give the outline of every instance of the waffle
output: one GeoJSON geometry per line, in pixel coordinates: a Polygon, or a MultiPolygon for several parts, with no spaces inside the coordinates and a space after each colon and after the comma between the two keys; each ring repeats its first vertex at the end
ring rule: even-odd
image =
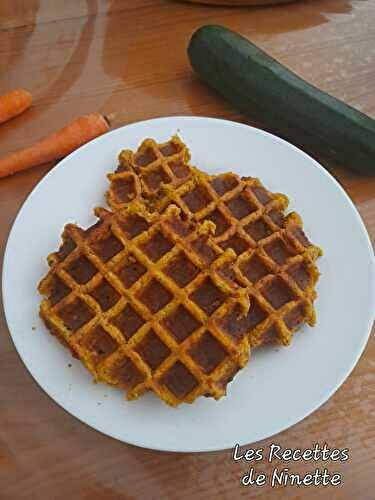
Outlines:
{"type": "Polygon", "coordinates": [[[249,303],[246,290],[237,284],[223,270],[236,259],[233,250],[223,251],[210,236],[214,228],[212,223],[193,224],[180,218],[180,208],[171,205],[161,214],[150,215],[138,201],[127,204],[127,208],[114,213],[101,209],[95,209],[100,221],[86,231],[71,223],[65,226],[62,244],[58,251],[49,256],[50,271],[39,285],[39,292],[45,296],[41,304],[40,314],[49,330],[83,362],[96,379],[126,389],[128,399],[136,399],[147,390],[151,390],[172,407],[182,402],[192,403],[199,395],[213,396],[216,400],[225,394],[227,384],[247,362],[249,354],[249,343],[245,334],[240,335],[227,326],[235,310],[239,320],[247,314],[249,303]]]}
{"type": "Polygon", "coordinates": [[[309,241],[304,232],[301,217],[295,212],[285,215],[289,200],[285,195],[268,191],[258,179],[249,177],[241,178],[232,173],[210,176],[192,168],[192,174],[187,182],[174,189],[164,186],[155,207],[161,212],[171,203],[180,207],[183,214],[197,222],[212,221],[216,226],[214,236],[216,243],[223,249],[232,248],[238,256],[235,265],[229,271],[238,283],[247,288],[252,306],[248,316],[240,322],[231,321],[233,329],[247,330],[251,346],[255,347],[270,342],[276,342],[288,346],[294,333],[304,322],[312,326],[317,322],[313,303],[316,297],[315,286],[320,275],[314,261],[322,254],[321,249],[309,241]]]}
{"type": "MultiPolygon", "coordinates": [[[[217,244],[223,249],[232,248],[238,256],[234,268],[225,270],[234,277],[240,285],[246,287],[253,305],[247,317],[240,322],[232,321],[232,329],[246,330],[252,347],[267,343],[289,344],[293,334],[304,323],[314,326],[316,319],[313,304],[316,297],[315,286],[319,276],[315,261],[322,253],[320,248],[310,243],[303,231],[301,218],[295,212],[285,215],[289,200],[285,195],[268,191],[258,179],[250,177],[240,177],[232,173],[210,176],[186,164],[190,171],[183,182],[161,184],[153,194],[147,192],[146,201],[148,207],[161,213],[172,203],[178,206],[186,217],[196,222],[210,221],[216,225],[214,237],[217,244]]],[[[117,209],[111,202],[112,183],[113,177],[109,175],[110,185],[107,198],[112,208],[117,209]]],[[[146,192],[142,178],[139,177],[141,192],[146,192]]],[[[234,311],[233,319],[238,312],[234,311]]]]}
{"type": "Polygon", "coordinates": [[[191,172],[188,162],[190,158],[190,154],[186,146],[177,136],[173,136],[169,141],[159,144],[152,139],[145,139],[135,153],[130,150],[123,150],[119,156],[119,165],[115,173],[109,174],[110,184],[110,189],[107,194],[107,200],[110,207],[115,211],[125,207],[131,201],[140,200],[144,197],[150,200],[159,193],[162,185],[169,185],[174,188],[187,181],[190,176],[191,172]]]}

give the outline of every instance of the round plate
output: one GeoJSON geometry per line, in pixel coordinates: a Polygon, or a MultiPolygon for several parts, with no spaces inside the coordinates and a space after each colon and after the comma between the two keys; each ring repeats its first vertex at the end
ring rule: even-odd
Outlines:
{"type": "Polygon", "coordinates": [[[304,418],[326,401],[343,382],[355,365],[367,341],[373,320],[374,302],[374,255],[366,230],[355,207],[340,186],[318,163],[290,144],[265,132],[241,124],[209,118],[171,117],[135,123],[113,131],[84,146],[59,163],[35,188],[21,209],[10,233],[4,260],[3,279],[3,295],[6,317],[13,341],[28,370],[47,394],[72,415],[101,432],[125,442],[154,449],[174,451],[211,451],[254,442],[284,430],[304,418]],[[192,405],[183,404],[174,410],[149,393],[137,401],[127,402],[123,391],[100,384],[93,384],[89,373],[47,331],[38,316],[40,297],[37,291],[38,282],[47,271],[46,255],[58,248],[64,223],[75,222],[85,227],[95,222],[92,209],[96,206],[105,204],[104,193],[107,188],[106,174],[116,168],[118,152],[124,148],[135,149],[144,138],[152,137],[161,143],[178,132],[191,150],[193,164],[211,173],[230,171],[247,176],[258,176],[270,190],[287,194],[291,200],[290,209],[296,209],[302,216],[307,235],[325,251],[317,263],[321,273],[316,304],[317,324],[314,328],[304,327],[294,338],[291,347],[269,347],[254,351],[248,366],[239,373],[228,389],[228,395],[219,401],[201,398],[192,405]]]}

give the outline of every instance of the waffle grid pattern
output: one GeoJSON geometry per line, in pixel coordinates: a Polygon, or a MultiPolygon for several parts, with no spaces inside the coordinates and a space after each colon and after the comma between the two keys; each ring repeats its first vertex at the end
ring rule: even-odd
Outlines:
{"type": "Polygon", "coordinates": [[[315,287],[319,273],[314,263],[321,254],[320,248],[310,243],[303,232],[301,218],[294,211],[285,217],[284,212],[288,205],[288,198],[284,195],[271,193],[255,178],[241,178],[231,173],[214,176],[209,176],[194,168],[191,178],[174,190],[165,185],[156,207],[161,212],[171,203],[179,206],[184,214],[197,222],[212,221],[216,226],[215,241],[224,249],[233,248],[238,257],[233,267],[233,272],[240,284],[247,287],[252,306],[247,319],[241,323],[243,328],[247,328],[251,346],[255,347],[264,343],[276,341],[285,345],[289,344],[293,334],[302,323],[306,322],[311,326],[315,324],[315,314],[313,303],[316,297],[315,287]]]}
{"type": "MultiPolygon", "coordinates": [[[[247,287],[250,299],[253,303],[247,318],[240,321],[233,319],[233,323],[238,323],[233,328],[240,332],[245,328],[252,347],[274,341],[286,345],[290,343],[293,334],[305,322],[312,326],[315,322],[315,312],[313,304],[316,297],[315,287],[320,273],[314,263],[321,254],[321,249],[310,243],[303,232],[301,219],[295,212],[285,216],[289,200],[285,195],[268,191],[257,178],[241,178],[232,173],[210,176],[185,163],[190,172],[182,183],[159,183],[156,190],[151,195],[140,176],[141,191],[146,194],[145,202],[149,209],[162,212],[171,204],[177,205],[186,217],[196,222],[211,221],[216,225],[215,240],[223,249],[231,248],[237,253],[237,260],[231,272],[241,286],[247,287]]],[[[114,187],[111,176],[108,199],[112,209],[117,210],[111,202],[114,187]]],[[[138,157],[145,150],[146,139],[132,158],[138,157]]],[[[134,172],[134,161],[125,163],[134,172]]],[[[121,206],[126,206],[125,201],[121,206]]]]}
{"type": "Polygon", "coordinates": [[[287,214],[288,197],[268,191],[258,179],[228,173],[210,176],[189,164],[190,153],[181,140],[176,135],[161,145],[152,139],[145,139],[136,152],[121,151],[117,172],[108,175],[110,185],[106,196],[113,213],[97,208],[98,223],[85,231],[74,225],[66,225],[61,248],[49,256],[50,271],[38,288],[45,297],[41,305],[41,315],[50,331],[86,365],[95,378],[125,388],[129,399],[135,399],[150,389],[171,406],[184,402],[192,403],[200,394],[219,398],[225,394],[227,384],[247,362],[250,348],[272,342],[287,345],[302,324],[315,325],[315,288],[319,275],[315,262],[323,252],[308,240],[303,231],[301,218],[294,212],[287,214]]]}
{"type": "Polygon", "coordinates": [[[178,208],[172,205],[161,215],[149,215],[135,203],[131,203],[126,210],[113,214],[103,209],[97,209],[100,222],[86,232],[74,225],[67,225],[63,237],[64,244],[49,259],[51,270],[39,287],[41,293],[47,296],[41,304],[41,315],[50,330],[80,358],[97,379],[126,388],[129,399],[135,399],[147,390],[153,390],[161,399],[174,406],[183,401],[191,403],[202,394],[219,398],[224,394],[227,383],[248,360],[249,344],[246,336],[232,335],[231,329],[226,329],[228,312],[235,309],[241,315],[248,307],[247,292],[219,271],[233,262],[235,255],[232,250],[223,251],[207,234],[212,230],[212,225],[207,223],[194,227],[180,219],[178,208]]]}
{"type": "Polygon", "coordinates": [[[150,198],[159,192],[162,185],[168,185],[176,187],[187,180],[191,174],[188,165],[190,154],[186,146],[177,136],[173,136],[169,141],[159,144],[152,139],[145,139],[135,154],[130,150],[123,150],[119,156],[119,165],[115,173],[107,175],[111,184],[111,188],[107,194],[107,200],[110,207],[115,211],[125,207],[131,201],[144,197],[150,198]]]}

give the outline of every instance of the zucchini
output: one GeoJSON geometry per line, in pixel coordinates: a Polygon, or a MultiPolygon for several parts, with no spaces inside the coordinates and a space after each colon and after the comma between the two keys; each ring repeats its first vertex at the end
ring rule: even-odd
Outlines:
{"type": "Polygon", "coordinates": [[[259,122],[269,130],[282,136],[313,154],[317,154],[331,160],[340,166],[344,166],[360,174],[375,174],[375,120],[306,82],[242,36],[222,26],[208,25],[200,28],[193,34],[188,47],[188,54],[192,66],[202,79],[242,112],[259,122]]]}

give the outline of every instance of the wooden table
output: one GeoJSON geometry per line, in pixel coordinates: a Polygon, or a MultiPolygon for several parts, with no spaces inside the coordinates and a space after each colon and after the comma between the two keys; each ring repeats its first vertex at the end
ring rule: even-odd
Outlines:
{"type": "MultiPolygon", "coordinates": [[[[22,116],[0,127],[0,154],[6,153],[29,144],[78,115],[97,110],[107,113],[121,110],[117,125],[158,116],[179,114],[216,116],[247,121],[193,76],[186,55],[186,46],[191,32],[204,23],[220,23],[243,33],[306,79],[363,111],[375,117],[375,3],[370,1],[314,0],[270,8],[215,8],[164,0],[3,0],[0,4],[0,93],[22,85],[34,93],[34,107],[22,116]]],[[[155,452],[126,445],[104,436],[75,420],[47,397],[33,381],[22,364],[13,346],[1,311],[0,320],[0,494],[1,500],[26,499],[171,499],[210,498],[350,499],[369,500],[375,498],[375,340],[371,339],[352,375],[329,401],[304,421],[275,437],[257,445],[267,447],[273,441],[285,447],[310,447],[316,442],[334,447],[350,449],[350,460],[333,466],[343,477],[342,487],[273,489],[240,486],[240,478],[249,468],[248,463],[232,461],[230,451],[201,454],[179,454],[155,452]]],[[[46,166],[0,181],[0,258],[3,253],[8,233],[22,202],[51,166],[46,166]]],[[[355,202],[373,239],[375,235],[375,178],[361,178],[336,168],[333,173],[355,202]]],[[[309,463],[296,462],[290,466],[291,472],[304,473],[315,468],[309,463]]],[[[269,473],[275,465],[262,461],[255,468],[269,473]]]]}

